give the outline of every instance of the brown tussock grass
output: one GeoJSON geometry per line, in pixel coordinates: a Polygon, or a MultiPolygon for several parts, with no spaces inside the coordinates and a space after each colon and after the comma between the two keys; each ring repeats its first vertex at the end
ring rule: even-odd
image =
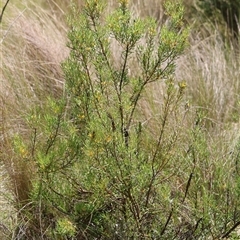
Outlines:
{"type": "Polygon", "coordinates": [[[223,39],[222,39],[220,34],[217,30],[212,35],[204,39],[201,39],[191,36],[191,44],[186,52],[177,62],[176,78],[186,80],[188,87],[187,96],[192,105],[201,107],[208,112],[208,116],[212,122],[220,123],[224,124],[230,122],[238,122],[239,108],[239,97],[240,85],[238,80],[240,73],[240,59],[236,49],[233,45],[227,46],[223,39]]]}
{"type": "Polygon", "coordinates": [[[0,89],[2,109],[5,109],[5,122],[9,123],[14,122],[20,118],[22,114],[34,104],[39,104],[49,95],[56,97],[62,95],[63,81],[63,76],[60,65],[61,61],[67,56],[68,52],[66,45],[66,30],[65,25],[60,23],[57,18],[52,17],[48,12],[42,9],[37,13],[26,7],[23,13],[15,9],[13,15],[18,17],[8,19],[10,28],[4,28],[1,30],[3,36],[1,44],[2,50],[3,63],[1,67],[2,76],[0,89]]]}
{"type": "Polygon", "coordinates": [[[1,167],[4,163],[4,167],[1,171],[1,204],[5,214],[1,215],[0,222],[11,233],[10,217],[14,208],[11,207],[12,196],[15,202],[24,204],[29,198],[31,183],[34,172],[34,166],[27,162],[16,157],[12,148],[12,139],[16,133],[21,133],[22,136],[28,136],[29,130],[25,123],[24,118],[33,106],[41,106],[46,99],[50,96],[57,98],[62,95],[64,80],[60,64],[68,54],[68,50],[66,46],[66,34],[67,30],[65,22],[62,21],[64,14],[51,14],[51,12],[40,7],[34,2],[23,1],[17,6],[10,2],[3,19],[4,23],[1,29],[1,38],[0,42],[1,46],[2,63],[0,67],[1,76],[0,89],[0,105],[1,109],[0,120],[0,149],[1,167]]]}

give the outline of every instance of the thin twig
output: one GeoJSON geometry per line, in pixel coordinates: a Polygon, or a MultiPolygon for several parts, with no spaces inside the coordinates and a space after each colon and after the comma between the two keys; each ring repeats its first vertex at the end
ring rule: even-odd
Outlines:
{"type": "Polygon", "coordinates": [[[240,225],[240,221],[237,222],[225,233],[221,236],[221,239],[226,238],[240,225]]]}
{"type": "Polygon", "coordinates": [[[0,24],[2,22],[2,18],[5,10],[10,0],[7,0],[7,1],[4,6],[1,13],[0,18],[0,24]]]}
{"type": "Polygon", "coordinates": [[[166,222],[164,226],[164,227],[161,232],[161,237],[163,235],[172,217],[173,211],[175,209],[172,208],[166,222]]]}
{"type": "Polygon", "coordinates": [[[22,16],[26,9],[23,10],[23,11],[19,13],[19,14],[10,25],[4,34],[0,42],[0,44],[2,44],[7,35],[11,28],[18,19],[19,18],[22,16]]]}
{"type": "Polygon", "coordinates": [[[189,177],[186,188],[184,197],[182,201],[183,204],[187,196],[188,192],[191,182],[193,176],[193,172],[192,172],[189,177]]]}

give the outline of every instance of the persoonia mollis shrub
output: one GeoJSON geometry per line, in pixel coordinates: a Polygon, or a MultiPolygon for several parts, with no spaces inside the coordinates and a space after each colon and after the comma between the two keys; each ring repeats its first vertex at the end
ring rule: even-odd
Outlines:
{"type": "Polygon", "coordinates": [[[221,168],[211,163],[211,154],[207,146],[208,140],[200,113],[196,116],[192,129],[184,129],[184,124],[188,109],[182,108],[182,100],[186,86],[184,81],[176,83],[174,79],[175,61],[187,45],[188,31],[183,24],[183,6],[179,3],[166,1],[165,10],[169,20],[159,28],[153,18],[142,19],[134,16],[128,8],[128,0],[119,0],[119,7],[109,14],[105,12],[105,2],[100,0],[86,0],[81,11],[72,5],[72,12],[69,18],[68,46],[70,50],[69,56],[62,65],[66,80],[63,100],[49,99],[45,105],[32,110],[26,120],[33,133],[27,142],[15,141],[15,151],[19,158],[26,162],[30,162],[34,170],[28,197],[19,213],[20,225],[16,234],[24,233],[26,238],[31,239],[38,235],[40,239],[202,239],[206,236],[218,237],[229,232],[232,226],[236,225],[238,217],[235,187],[231,190],[223,187],[215,181],[212,171],[216,170],[216,176],[220,181],[225,178],[221,168]],[[150,88],[160,86],[161,102],[157,103],[146,97],[150,88]],[[157,110],[150,119],[146,119],[143,107],[149,100],[157,110]],[[228,193],[219,198],[215,192],[228,193]],[[210,177],[212,182],[208,184],[210,177]]]}

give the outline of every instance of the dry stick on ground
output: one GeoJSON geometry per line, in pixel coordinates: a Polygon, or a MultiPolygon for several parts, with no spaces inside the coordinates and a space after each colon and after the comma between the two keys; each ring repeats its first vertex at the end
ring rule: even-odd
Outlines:
{"type": "Polygon", "coordinates": [[[0,24],[2,22],[2,18],[5,10],[10,0],[7,0],[7,1],[4,6],[1,13],[0,18],[0,24]]]}

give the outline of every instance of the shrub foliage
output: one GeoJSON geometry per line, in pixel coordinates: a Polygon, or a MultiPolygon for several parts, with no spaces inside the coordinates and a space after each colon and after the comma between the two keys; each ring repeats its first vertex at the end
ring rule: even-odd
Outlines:
{"type": "Polygon", "coordinates": [[[226,174],[209,149],[209,140],[204,127],[204,115],[199,110],[194,117],[192,129],[184,129],[185,118],[189,109],[181,106],[186,85],[184,81],[176,83],[173,76],[176,58],[183,52],[187,43],[188,29],[183,27],[183,9],[180,3],[168,3],[164,6],[170,19],[159,30],[154,19],[142,19],[132,16],[126,0],[119,0],[119,7],[109,14],[104,13],[105,5],[103,0],[86,0],[81,13],[74,5],[69,20],[70,29],[68,34],[70,55],[62,65],[65,76],[65,92],[62,100],[48,99],[46,105],[34,108],[27,118],[27,122],[31,130],[31,137],[23,141],[19,135],[13,140],[17,160],[25,166],[31,166],[31,178],[25,192],[17,202],[19,225],[14,235],[19,238],[22,234],[27,239],[33,239],[37,236],[41,239],[199,239],[209,236],[220,237],[229,235],[239,221],[239,184],[228,186],[230,182],[236,182],[235,166],[231,166],[232,171],[226,174]],[[146,119],[142,106],[144,97],[151,102],[146,93],[151,86],[158,86],[157,82],[161,83],[162,101],[153,106],[151,120],[146,119]]]}

